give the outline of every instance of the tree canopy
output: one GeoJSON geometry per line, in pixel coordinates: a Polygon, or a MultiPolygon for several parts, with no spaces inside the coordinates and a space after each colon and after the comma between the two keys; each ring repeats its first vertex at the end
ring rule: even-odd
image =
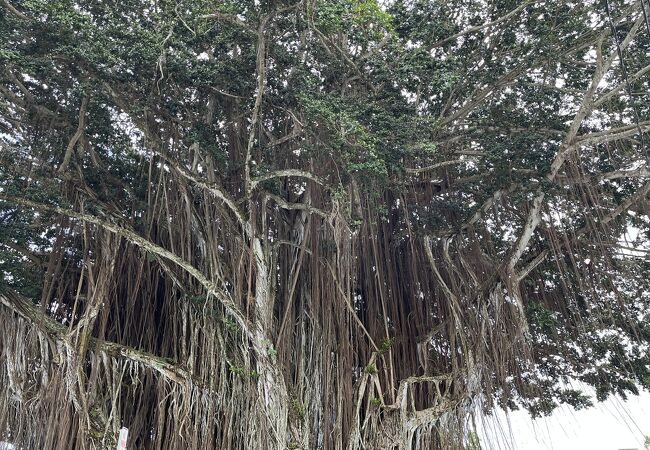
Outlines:
{"type": "Polygon", "coordinates": [[[549,414],[559,403],[581,408],[614,394],[623,396],[650,388],[650,26],[647,0],[389,0],[212,1],[202,0],[1,0],[0,23],[0,438],[24,448],[92,449],[114,446],[121,426],[129,427],[130,447],[153,449],[454,449],[473,445],[472,416],[499,407],[549,414]],[[598,398],[589,398],[574,382],[594,387],[598,398]]]}

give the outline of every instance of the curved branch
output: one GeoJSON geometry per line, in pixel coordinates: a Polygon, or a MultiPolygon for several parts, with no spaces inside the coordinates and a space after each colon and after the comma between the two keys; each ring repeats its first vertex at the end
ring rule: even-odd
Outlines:
{"type": "MultiPolygon", "coordinates": [[[[625,200],[616,208],[597,223],[602,225],[606,225],[628,210],[633,204],[641,199],[644,199],[650,192],[650,182],[647,182],[637,191],[625,200]]],[[[550,251],[548,248],[543,250],[538,254],[523,268],[517,273],[517,277],[520,282],[522,280],[527,276],[549,256],[550,251]]],[[[589,225],[585,225],[574,233],[572,235],[571,241],[574,241],[588,232],[591,228],[589,225]]],[[[569,246],[568,242],[564,245],[569,246]]]]}
{"type": "Polygon", "coordinates": [[[622,139],[628,138],[650,129],[650,120],[638,123],[599,132],[590,133],[576,137],[576,143],[580,145],[594,145],[622,139]]]}
{"type": "Polygon", "coordinates": [[[298,169],[283,169],[275,171],[253,178],[251,185],[251,189],[255,189],[259,183],[270,179],[284,177],[295,177],[308,179],[324,187],[328,187],[322,179],[315,175],[309,172],[298,169]]]}
{"type": "Polygon", "coordinates": [[[62,163],[58,168],[58,173],[63,173],[66,171],[71,159],[74,150],[85,131],[86,115],[89,99],[87,95],[83,95],[82,101],[79,112],[78,127],[70,140],[66,149],[62,163]]]}
{"type": "Polygon", "coordinates": [[[646,178],[650,177],[650,168],[644,167],[640,167],[635,169],[621,169],[603,173],[593,173],[585,176],[577,177],[565,175],[558,175],[555,181],[559,184],[563,183],[566,184],[591,183],[608,180],[615,180],[623,178],[646,178]]]}
{"type": "Polygon", "coordinates": [[[29,17],[15,8],[9,1],[10,0],[3,0],[3,3],[5,7],[10,13],[23,20],[29,20],[29,17]]]}
{"type": "Polygon", "coordinates": [[[650,177],[650,168],[644,167],[639,167],[641,168],[626,170],[618,170],[609,172],[602,174],[599,178],[603,180],[610,180],[622,178],[645,178],[650,177]]]}
{"type": "Polygon", "coordinates": [[[431,46],[431,49],[438,47],[443,44],[458,38],[462,36],[476,32],[481,30],[498,24],[507,20],[512,17],[531,4],[536,2],[532,0],[530,0],[523,3],[519,6],[503,16],[490,22],[480,25],[472,27],[468,29],[455,34],[439,41],[435,43],[431,46]]]}
{"type": "Polygon", "coordinates": [[[224,203],[233,213],[247,234],[250,236],[250,224],[245,220],[243,215],[232,198],[228,194],[215,184],[209,184],[194,176],[191,172],[184,168],[169,154],[163,148],[162,140],[150,129],[146,120],[134,114],[129,107],[129,102],[120,93],[118,89],[114,88],[111,84],[104,82],[104,86],[115,102],[133,121],[149,139],[153,145],[154,151],[167,161],[168,164],[184,177],[198,186],[207,190],[213,195],[224,203]]]}
{"type": "MultiPolygon", "coordinates": [[[[170,381],[176,383],[185,384],[193,380],[190,373],[176,363],[167,359],[117,343],[90,337],[88,343],[89,349],[116,357],[121,357],[128,360],[139,363],[157,372],[170,381]]],[[[36,305],[32,301],[12,292],[0,294],[0,303],[24,319],[32,323],[42,332],[56,342],[62,343],[67,348],[75,348],[71,341],[67,328],[48,316],[36,305]]]]}
{"type": "Polygon", "coordinates": [[[650,72],[650,63],[632,75],[628,77],[628,80],[622,82],[604,94],[595,101],[594,104],[597,108],[626,87],[628,83],[631,83],[639,79],[648,72],[650,72]]]}
{"type": "Polygon", "coordinates": [[[291,210],[303,210],[320,216],[324,218],[329,218],[331,215],[320,209],[304,203],[290,203],[278,196],[273,194],[267,194],[267,197],[273,200],[279,206],[284,209],[291,210]]]}
{"type": "Polygon", "coordinates": [[[255,102],[251,114],[251,118],[250,131],[246,148],[244,168],[244,181],[246,198],[250,198],[253,189],[252,187],[251,170],[252,152],[255,144],[256,128],[261,115],[262,103],[266,81],[266,36],[265,38],[266,25],[273,16],[267,15],[262,18],[257,31],[256,68],[256,87],[255,102]]]}
{"type": "Polygon", "coordinates": [[[218,12],[197,16],[198,19],[215,19],[232,23],[237,25],[241,27],[245,30],[250,33],[256,33],[256,31],[252,28],[243,20],[236,15],[218,12]]]}
{"type": "MultiPolygon", "coordinates": [[[[609,214],[603,218],[600,222],[601,224],[605,225],[612,221],[618,216],[628,210],[633,204],[641,199],[644,199],[650,192],[650,181],[645,184],[637,191],[626,199],[616,208],[609,214]]],[[[577,233],[582,234],[587,231],[587,227],[584,227],[577,233]]]]}
{"type": "MultiPolygon", "coordinates": [[[[504,195],[512,193],[517,189],[518,185],[519,184],[513,183],[508,188],[500,189],[494,192],[481,206],[472,216],[472,217],[463,224],[460,228],[460,233],[467,230],[479,221],[504,195]]],[[[450,238],[459,232],[459,231],[454,230],[441,231],[443,232],[434,233],[430,236],[440,238],[450,238]]]]}
{"type": "Polygon", "coordinates": [[[213,183],[209,183],[200,179],[186,169],[180,164],[170,155],[165,151],[161,149],[156,149],[155,152],[159,154],[167,163],[183,177],[189,180],[197,186],[206,190],[218,199],[222,201],[233,213],[242,227],[246,230],[247,228],[247,223],[242,213],[236,205],[235,201],[224,191],[220,187],[213,183]]]}
{"type": "Polygon", "coordinates": [[[249,338],[254,339],[253,326],[228,295],[191,264],[177,255],[162,247],[144,238],[135,232],[129,229],[104,219],[88,214],[79,212],[69,209],[44,204],[21,198],[14,197],[0,192],[0,199],[15,204],[70,217],[99,226],[120,236],[129,242],[142,249],[174,263],[192,276],[206,289],[208,293],[215,296],[223,306],[227,313],[231,315],[249,338]]]}
{"type": "Polygon", "coordinates": [[[406,173],[413,174],[417,174],[428,171],[433,170],[437,168],[453,165],[460,164],[464,162],[464,161],[460,159],[444,161],[425,167],[419,168],[405,168],[406,173]]]}

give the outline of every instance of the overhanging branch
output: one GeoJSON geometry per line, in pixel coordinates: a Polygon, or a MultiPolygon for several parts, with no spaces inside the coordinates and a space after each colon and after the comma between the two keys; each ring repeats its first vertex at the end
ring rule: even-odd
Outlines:
{"type": "MultiPolygon", "coordinates": [[[[190,373],[171,360],[159,356],[117,343],[89,337],[88,348],[96,352],[103,352],[110,356],[123,358],[143,365],[157,372],[170,381],[181,384],[185,384],[193,380],[190,373]]],[[[35,325],[41,331],[54,341],[63,344],[70,349],[76,348],[73,344],[67,328],[46,315],[41,309],[30,300],[14,292],[0,293],[0,303],[11,310],[19,316],[35,325]]]]}
{"type": "Polygon", "coordinates": [[[213,183],[209,183],[198,178],[180,164],[170,155],[166,152],[158,148],[156,152],[175,170],[182,176],[197,186],[202,188],[208,191],[215,197],[220,200],[231,210],[244,230],[248,229],[247,223],[242,213],[236,205],[234,200],[223,190],[213,183]]]}
{"type": "Polygon", "coordinates": [[[70,217],[100,226],[120,236],[140,248],[176,264],[192,276],[206,289],[208,293],[215,296],[225,309],[228,314],[232,316],[248,337],[254,339],[253,327],[251,323],[230,298],[200,271],[186,260],[158,245],[144,238],[135,232],[129,229],[104,219],[88,214],[79,212],[69,209],[40,203],[27,199],[10,196],[0,192],[0,199],[14,204],[33,208],[38,210],[47,211],[70,217]]]}
{"type": "Polygon", "coordinates": [[[278,196],[273,194],[267,194],[267,197],[271,199],[280,207],[284,209],[291,210],[301,210],[306,211],[310,213],[315,214],[327,219],[331,216],[324,211],[320,209],[304,203],[290,203],[278,196]]]}
{"type": "Polygon", "coordinates": [[[462,159],[455,159],[457,160],[452,160],[439,162],[429,166],[418,168],[405,168],[406,173],[413,174],[417,174],[435,169],[452,165],[460,164],[464,162],[462,159]]]}
{"type": "Polygon", "coordinates": [[[315,175],[310,172],[297,169],[283,169],[281,170],[273,171],[263,175],[258,176],[253,179],[251,183],[251,189],[255,189],[259,183],[270,179],[284,177],[294,177],[307,179],[312,181],[324,187],[328,187],[322,179],[315,175]]]}

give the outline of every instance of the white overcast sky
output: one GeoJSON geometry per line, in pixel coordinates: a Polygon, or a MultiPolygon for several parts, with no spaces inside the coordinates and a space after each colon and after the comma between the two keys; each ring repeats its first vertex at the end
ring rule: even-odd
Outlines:
{"type": "Polygon", "coordinates": [[[508,417],[502,412],[491,418],[486,418],[484,428],[479,431],[483,450],[501,449],[508,450],[595,450],[644,449],[644,436],[650,436],[650,394],[645,392],[638,396],[630,396],[626,402],[614,397],[603,403],[596,403],[594,407],[576,412],[567,407],[561,408],[548,417],[532,421],[526,411],[509,412],[508,417]]]}

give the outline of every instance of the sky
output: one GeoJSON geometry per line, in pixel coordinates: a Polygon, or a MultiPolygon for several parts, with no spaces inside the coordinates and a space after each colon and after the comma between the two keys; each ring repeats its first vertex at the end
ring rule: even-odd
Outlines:
{"type": "Polygon", "coordinates": [[[626,402],[618,398],[611,398],[603,403],[596,403],[594,407],[585,410],[575,411],[568,407],[560,408],[547,418],[532,420],[526,411],[511,412],[507,415],[501,411],[492,418],[487,418],[479,434],[484,450],[500,449],[509,450],[597,450],[644,449],[644,436],[650,436],[650,393],[645,392],[638,396],[630,396],[626,402]]]}

